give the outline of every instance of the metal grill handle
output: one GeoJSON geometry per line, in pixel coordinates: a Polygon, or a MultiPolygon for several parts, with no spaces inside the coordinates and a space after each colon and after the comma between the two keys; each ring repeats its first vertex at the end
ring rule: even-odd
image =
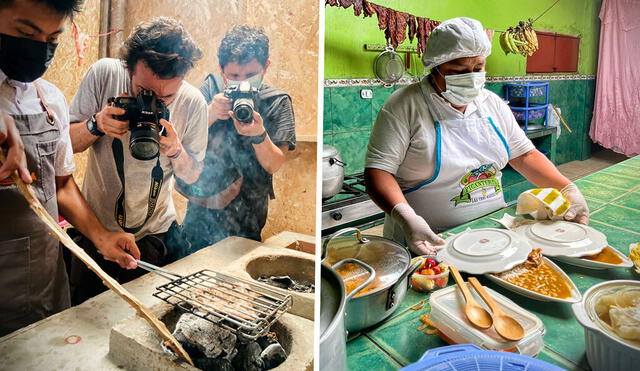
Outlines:
{"type": "Polygon", "coordinates": [[[145,262],[141,260],[136,260],[139,267],[143,269],[156,274],[162,277],[171,281],[184,277],[175,273],[149,263],[145,262]]]}

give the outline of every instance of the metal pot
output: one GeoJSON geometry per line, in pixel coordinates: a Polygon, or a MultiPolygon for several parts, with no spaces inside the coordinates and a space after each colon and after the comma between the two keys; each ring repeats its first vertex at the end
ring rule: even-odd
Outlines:
{"type": "Polygon", "coordinates": [[[337,267],[345,259],[349,258],[363,264],[370,265],[375,273],[376,279],[359,294],[351,297],[346,303],[346,317],[345,328],[351,333],[374,325],[388,318],[397,308],[404,298],[409,284],[409,277],[421,263],[418,261],[411,265],[410,255],[405,248],[391,240],[376,236],[364,236],[357,228],[347,228],[338,232],[324,243],[323,248],[325,255],[323,262],[337,267]],[[341,235],[356,231],[356,238],[341,235]]]}
{"type": "MultiPolygon", "coordinates": [[[[345,324],[345,302],[367,285],[374,279],[375,275],[372,268],[362,264],[362,267],[370,272],[369,278],[365,282],[355,289],[348,295],[345,294],[345,289],[343,281],[334,269],[322,263],[321,268],[321,302],[320,319],[320,355],[319,364],[320,370],[341,371],[347,369],[346,337],[345,324]]],[[[351,262],[359,264],[351,259],[346,260],[335,265],[351,262]]]]}
{"type": "Polygon", "coordinates": [[[323,183],[322,184],[322,198],[327,199],[332,197],[340,191],[342,187],[344,179],[344,169],[345,163],[341,161],[340,153],[338,149],[329,145],[323,145],[322,170],[323,183]]]}

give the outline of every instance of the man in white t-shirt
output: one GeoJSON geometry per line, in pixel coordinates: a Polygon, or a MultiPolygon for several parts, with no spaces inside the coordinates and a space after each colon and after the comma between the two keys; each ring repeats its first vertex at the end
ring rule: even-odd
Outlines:
{"type": "Polygon", "coordinates": [[[17,169],[22,181],[29,183],[47,212],[56,220],[60,214],[91,240],[101,254],[99,261],[106,259],[118,262],[121,267],[135,268],[139,253],[132,234],[121,232],[108,232],[101,224],[84,199],[71,174],[75,169],[69,132],[68,109],[64,95],[56,86],[41,78],[51,62],[65,21],[78,10],[79,0],[0,0],[0,151],[6,150],[6,161],[0,165],[0,336],[70,307],[69,286],[62,250],[57,240],[50,235],[40,219],[31,209],[9,175],[17,169]]]}
{"type": "Polygon", "coordinates": [[[536,149],[520,128],[509,108],[496,94],[484,89],[486,57],[491,53],[491,44],[479,21],[467,18],[455,18],[444,22],[432,31],[423,56],[423,63],[430,74],[417,83],[396,91],[385,103],[379,113],[370,138],[365,165],[365,176],[368,194],[387,214],[384,227],[384,236],[408,245],[415,254],[434,254],[437,246],[445,243],[436,233],[482,216],[505,206],[502,188],[500,170],[508,164],[537,186],[558,188],[572,204],[564,218],[587,224],[589,212],[586,203],[578,188],[559,172],[551,162],[536,149]]]}
{"type": "MultiPolygon", "coordinates": [[[[102,223],[111,231],[125,231],[135,234],[142,260],[163,266],[167,251],[164,242],[164,236],[176,217],[171,195],[174,185],[174,175],[189,185],[199,178],[207,142],[207,106],[199,90],[184,81],[184,77],[202,54],[188,33],[178,21],[163,16],[139,24],[125,42],[120,59],[103,58],[90,67],[72,101],[70,112],[72,141],[74,153],[89,149],[87,169],[82,188],[83,193],[102,223]],[[156,120],[164,129],[167,135],[158,135],[159,143],[146,142],[156,149],[156,155],[143,160],[130,149],[131,135],[130,124],[138,119],[126,120],[121,115],[131,115],[132,109],[125,110],[112,105],[110,98],[120,96],[138,97],[143,95],[162,101],[169,110],[169,118],[156,120]]],[[[105,289],[79,261],[73,261],[71,276],[72,303],[80,303],[105,289]]],[[[114,265],[106,263],[102,268],[121,282],[128,281],[143,273],[125,271],[114,265]]],[[[91,256],[97,253],[92,244],[84,238],[80,238],[80,244],[91,256]]]]}

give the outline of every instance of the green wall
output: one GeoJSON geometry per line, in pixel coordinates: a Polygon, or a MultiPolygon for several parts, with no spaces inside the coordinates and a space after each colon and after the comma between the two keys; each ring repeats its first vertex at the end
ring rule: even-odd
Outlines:
{"type": "MultiPolygon", "coordinates": [[[[372,70],[373,62],[378,52],[364,51],[363,44],[385,44],[384,34],[377,26],[377,17],[364,18],[354,16],[352,8],[347,9],[325,6],[325,57],[324,74],[326,79],[345,78],[367,78],[374,77],[372,70]]],[[[515,26],[519,21],[537,17],[556,0],[519,1],[503,0],[374,0],[375,3],[415,15],[442,21],[459,16],[463,16],[478,19],[486,29],[504,30],[510,26],[515,26]]],[[[578,74],[595,74],[600,23],[598,17],[601,0],[562,0],[534,24],[534,29],[581,36],[579,64],[578,74]]],[[[520,76],[526,74],[526,57],[510,54],[506,57],[500,48],[497,33],[493,40],[493,53],[488,58],[486,67],[488,76],[520,76]]],[[[412,64],[416,65],[419,60],[416,55],[412,59],[412,64]]],[[[416,46],[416,41],[410,44],[407,39],[403,45],[416,46]]]]}

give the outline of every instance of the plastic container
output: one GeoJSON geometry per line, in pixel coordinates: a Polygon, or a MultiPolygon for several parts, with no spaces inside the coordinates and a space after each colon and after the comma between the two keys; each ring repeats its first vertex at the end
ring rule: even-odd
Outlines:
{"type": "MultiPolygon", "coordinates": [[[[493,327],[484,330],[474,327],[467,319],[464,313],[465,299],[456,285],[431,293],[429,302],[431,307],[430,318],[433,323],[442,334],[447,342],[455,344],[474,344],[482,349],[508,351],[532,357],[538,354],[544,346],[543,337],[545,333],[545,326],[538,317],[522,308],[502,295],[485,286],[485,288],[490,294],[496,303],[507,313],[515,318],[523,327],[526,335],[519,341],[515,342],[507,340],[498,335],[493,327]]],[[[470,291],[478,303],[490,311],[488,307],[472,287],[468,285],[470,291]]]]}
{"type": "Polygon", "coordinates": [[[571,305],[577,321],[584,327],[586,354],[589,364],[594,371],[602,371],[631,370],[636,369],[640,363],[640,346],[617,336],[613,330],[599,318],[595,311],[594,307],[601,295],[611,293],[622,288],[640,288],[640,282],[631,280],[616,280],[601,283],[590,288],[583,296],[582,302],[571,305]]]}
{"type": "Polygon", "coordinates": [[[419,274],[416,270],[416,272],[412,274],[410,282],[412,289],[419,292],[429,292],[444,288],[447,286],[449,277],[449,270],[447,267],[446,271],[436,275],[429,275],[419,274]]]}
{"type": "Polygon", "coordinates": [[[520,371],[524,370],[531,371],[561,371],[563,369],[543,361],[521,355],[510,353],[483,350],[476,346],[469,344],[446,346],[428,350],[416,363],[410,365],[400,370],[405,371],[432,371],[453,370],[476,371],[487,370],[520,371]]]}

